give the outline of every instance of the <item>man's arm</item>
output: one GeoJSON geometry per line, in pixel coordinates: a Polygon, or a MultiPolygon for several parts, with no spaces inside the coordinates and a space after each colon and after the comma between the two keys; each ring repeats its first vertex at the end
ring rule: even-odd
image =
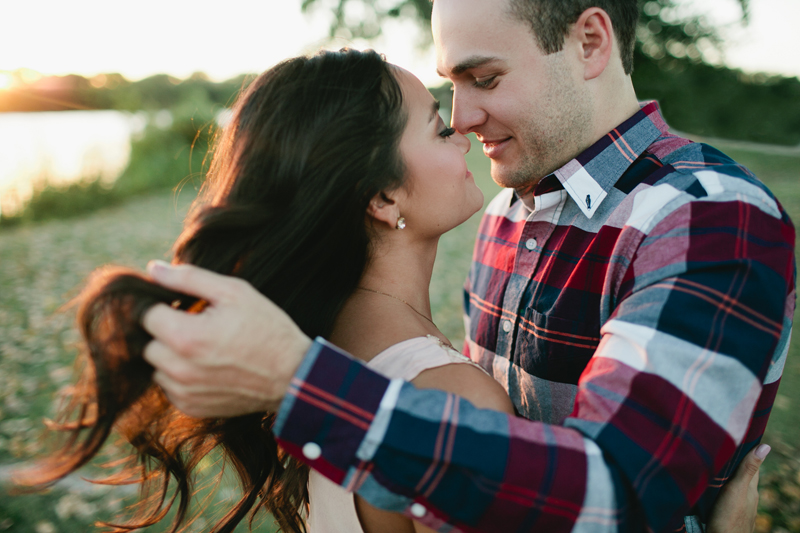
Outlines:
{"type": "MultiPolygon", "coordinates": [[[[544,530],[549,531],[640,531],[645,523],[655,532],[672,526],[694,504],[743,439],[766,376],[783,364],[769,357],[788,338],[789,326],[783,323],[793,285],[793,233],[790,222],[736,201],[702,219],[678,212],[650,227],[630,271],[626,296],[604,330],[604,338],[593,361],[581,379],[575,410],[563,428],[479,410],[455,396],[387,380],[320,340],[311,347],[291,382],[274,428],[284,447],[335,481],[357,491],[373,505],[419,518],[433,528],[448,522],[466,531],[544,530]],[[691,234],[707,236],[719,249],[710,259],[678,260],[674,239],[691,234]]],[[[276,309],[258,308],[258,343],[227,337],[249,359],[254,379],[273,379],[278,384],[300,356],[290,341],[271,342],[269,335],[292,337],[264,324],[288,324],[276,309]],[[285,361],[274,374],[260,370],[275,364],[273,357],[285,361]]],[[[185,404],[217,388],[232,396],[237,388],[222,384],[241,363],[221,363],[215,382],[205,383],[192,372],[184,373],[185,404]]],[[[195,329],[207,349],[217,341],[213,320],[195,329]]],[[[253,411],[278,401],[286,385],[271,384],[271,399],[250,403],[253,411]]],[[[235,299],[210,301],[220,317],[237,308],[235,299]]],[[[257,386],[247,386],[244,394],[264,395],[257,386]]],[[[241,313],[235,321],[253,321],[241,313]]],[[[166,281],[158,272],[152,272],[157,281],[166,281]]],[[[159,326],[147,318],[147,329],[159,326]]],[[[159,357],[148,358],[161,368],[159,357]]]]}
{"type": "Polygon", "coordinates": [[[297,376],[276,429],[287,448],[302,456],[304,446],[322,453],[310,463],[336,481],[357,491],[374,504],[410,513],[415,503],[429,510],[429,526],[443,520],[467,531],[549,530],[633,531],[648,526],[655,532],[677,526],[710,485],[720,484],[727,463],[734,466],[760,435],[760,428],[750,427],[754,411],[769,410],[785,356],[794,302],[793,230],[789,221],[765,198],[724,191],[720,195],[686,203],[663,216],[639,221],[630,232],[641,234],[611,320],[604,326],[602,343],[581,378],[574,411],[562,428],[479,411],[448,395],[413,390],[409,385],[368,379],[363,369],[321,341],[297,376]],[[379,409],[361,409],[360,396],[370,387],[382,391],[379,409]],[[349,421],[336,413],[363,413],[361,429],[344,430],[349,421]]]}

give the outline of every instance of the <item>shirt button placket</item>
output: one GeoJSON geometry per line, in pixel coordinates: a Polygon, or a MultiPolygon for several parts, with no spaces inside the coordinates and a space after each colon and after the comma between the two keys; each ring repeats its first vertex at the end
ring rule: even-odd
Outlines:
{"type": "MultiPolygon", "coordinates": [[[[526,288],[530,282],[532,274],[538,260],[539,255],[536,251],[539,241],[531,235],[533,231],[532,222],[528,221],[517,243],[517,251],[515,255],[514,270],[507,284],[502,306],[504,310],[518,310],[526,288]]],[[[514,338],[514,332],[516,317],[516,312],[514,312],[514,318],[502,320],[498,325],[502,333],[498,330],[497,343],[495,354],[510,360],[513,358],[514,338]]]]}

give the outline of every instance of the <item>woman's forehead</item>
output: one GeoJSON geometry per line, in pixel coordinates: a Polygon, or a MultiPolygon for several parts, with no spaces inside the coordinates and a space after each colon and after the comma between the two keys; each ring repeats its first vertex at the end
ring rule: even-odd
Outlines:
{"type": "Polygon", "coordinates": [[[429,118],[436,101],[419,79],[407,70],[395,66],[397,79],[402,91],[405,105],[411,117],[417,115],[427,122],[429,118]]]}

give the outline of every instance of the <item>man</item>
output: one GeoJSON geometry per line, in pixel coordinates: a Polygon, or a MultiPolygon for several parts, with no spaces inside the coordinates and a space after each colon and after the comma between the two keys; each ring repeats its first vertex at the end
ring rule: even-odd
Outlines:
{"type": "Polygon", "coordinates": [[[480,410],[441,391],[418,391],[409,384],[382,378],[320,339],[311,344],[281,312],[244,283],[186,267],[153,266],[151,273],[157,281],[204,298],[212,305],[200,315],[188,316],[160,305],[145,315],[145,326],[156,338],[145,355],[157,367],[156,380],[180,409],[197,416],[227,416],[268,409],[280,410],[274,428],[284,448],[340,484],[351,484],[372,505],[409,514],[430,527],[471,531],[664,531],[699,527],[698,520],[706,519],[719,487],[761,436],[785,360],[794,306],[794,229],[773,197],[745,170],[716,150],[669,135],[654,103],[639,106],[630,79],[637,6],[635,0],[435,0],[432,18],[438,71],[454,83],[453,126],[463,133],[475,132],[492,162],[492,177],[507,189],[491,203],[482,223],[467,288],[468,351],[507,388],[519,412],[530,420],[480,410]]]}

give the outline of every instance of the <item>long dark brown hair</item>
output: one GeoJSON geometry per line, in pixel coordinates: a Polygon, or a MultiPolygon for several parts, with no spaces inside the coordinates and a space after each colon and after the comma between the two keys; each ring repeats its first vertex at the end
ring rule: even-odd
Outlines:
{"type": "MultiPolygon", "coordinates": [[[[174,263],[187,263],[242,278],[283,308],[309,337],[329,335],[337,313],[354,290],[369,259],[370,230],[365,211],[373,196],[404,184],[404,168],[398,145],[407,119],[394,69],[373,51],[341,50],[285,60],[253,81],[235,104],[232,120],[218,138],[208,176],[174,246],[174,263]]],[[[139,511],[127,525],[112,526],[121,532],[158,523],[173,506],[177,509],[172,531],[177,531],[186,521],[194,471],[201,459],[218,446],[237,473],[244,495],[214,527],[215,532],[230,532],[250,512],[252,518],[261,507],[272,513],[284,531],[304,531],[303,509],[307,503],[307,468],[281,452],[271,432],[274,413],[258,413],[227,419],[195,419],[176,411],[152,380],[153,369],[141,355],[151,338],[138,323],[144,312],[157,302],[175,303],[190,311],[197,300],[153,284],[144,274],[117,268],[104,268],[94,274],[81,296],[77,322],[86,346],[86,368],[71,400],[55,424],[69,436],[60,451],[19,478],[32,485],[51,483],[78,469],[96,455],[114,428],[133,445],[136,479],[143,484],[139,511]],[[176,490],[170,497],[170,479],[176,490]]],[[[107,479],[109,483],[127,483],[128,472],[107,479]]]]}

